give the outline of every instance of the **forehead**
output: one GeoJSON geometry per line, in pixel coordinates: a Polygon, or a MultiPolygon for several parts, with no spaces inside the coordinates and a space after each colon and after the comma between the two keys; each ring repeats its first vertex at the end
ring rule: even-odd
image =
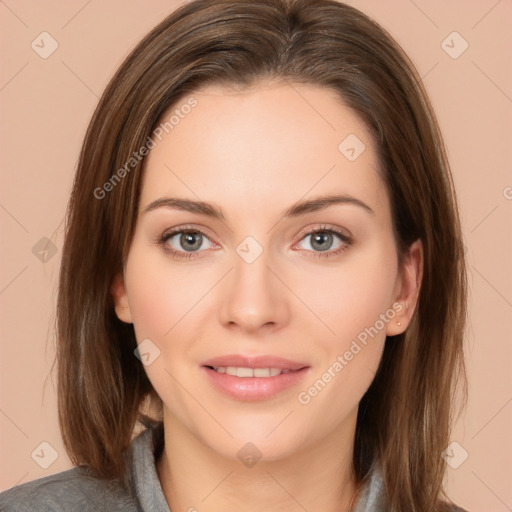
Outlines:
{"type": "Polygon", "coordinates": [[[152,137],[156,145],[145,159],[141,202],[143,206],[163,195],[174,195],[224,204],[252,213],[261,211],[261,206],[277,203],[281,207],[309,195],[344,193],[356,196],[362,194],[377,207],[386,202],[383,184],[378,171],[379,165],[369,131],[359,117],[346,106],[334,90],[318,86],[290,83],[261,84],[242,91],[216,86],[209,86],[183,97],[162,116],[162,123],[174,118],[160,134],[161,139],[152,137]],[[188,104],[196,106],[184,108],[188,104]]]}

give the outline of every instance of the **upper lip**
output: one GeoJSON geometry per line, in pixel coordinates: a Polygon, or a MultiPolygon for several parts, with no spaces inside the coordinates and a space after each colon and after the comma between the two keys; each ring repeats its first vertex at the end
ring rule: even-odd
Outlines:
{"type": "Polygon", "coordinates": [[[308,366],[306,364],[271,355],[260,355],[246,356],[234,354],[227,355],[216,357],[203,362],[201,366],[209,366],[217,368],[221,367],[258,368],[274,368],[281,369],[298,370],[308,366]]]}

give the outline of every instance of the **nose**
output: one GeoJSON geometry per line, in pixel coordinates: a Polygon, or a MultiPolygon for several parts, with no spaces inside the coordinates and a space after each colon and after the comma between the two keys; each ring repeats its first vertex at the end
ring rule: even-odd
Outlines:
{"type": "Polygon", "coordinates": [[[236,329],[248,333],[254,333],[260,330],[270,331],[279,329],[288,323],[290,314],[289,301],[291,294],[282,281],[282,277],[278,278],[279,272],[272,267],[272,263],[264,250],[255,261],[248,262],[235,252],[233,256],[233,269],[222,283],[221,304],[219,311],[221,324],[230,329],[236,329]]]}

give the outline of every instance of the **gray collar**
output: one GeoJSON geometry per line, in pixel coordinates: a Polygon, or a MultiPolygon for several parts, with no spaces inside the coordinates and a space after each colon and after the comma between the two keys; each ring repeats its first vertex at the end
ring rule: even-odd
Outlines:
{"type": "Polygon", "coordinates": [[[157,473],[155,461],[155,437],[159,428],[163,428],[160,423],[157,426],[149,428],[137,436],[132,443],[132,478],[134,489],[140,503],[141,510],[144,512],[171,512],[165,498],[157,473]]]}

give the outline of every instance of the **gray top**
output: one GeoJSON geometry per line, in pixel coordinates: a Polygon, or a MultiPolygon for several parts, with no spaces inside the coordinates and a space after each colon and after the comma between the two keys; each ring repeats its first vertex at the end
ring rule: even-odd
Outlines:
{"type": "MultiPolygon", "coordinates": [[[[95,478],[87,467],[81,466],[16,486],[0,494],[0,512],[67,512],[71,511],[90,512],[170,512],[160,484],[155,465],[156,428],[149,428],[134,438],[128,453],[129,469],[126,481],[116,480],[109,481],[95,478]]],[[[386,512],[382,502],[381,481],[379,471],[374,471],[357,504],[355,512],[386,512]]],[[[454,512],[466,512],[461,509],[454,508],[454,512]]]]}

